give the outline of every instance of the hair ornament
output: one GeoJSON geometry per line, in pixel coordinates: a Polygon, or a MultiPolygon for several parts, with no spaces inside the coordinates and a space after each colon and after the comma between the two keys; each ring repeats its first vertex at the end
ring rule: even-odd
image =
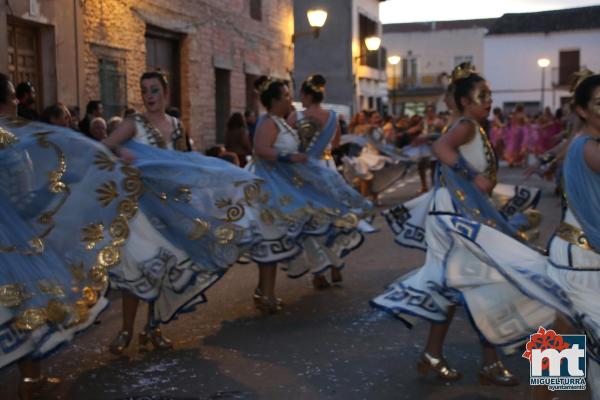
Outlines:
{"type": "Polygon", "coordinates": [[[585,68],[580,71],[573,74],[571,87],[570,91],[573,93],[577,90],[578,86],[587,78],[590,76],[594,75],[594,72],[588,69],[589,68],[585,68]]]}
{"type": "Polygon", "coordinates": [[[271,77],[267,77],[267,78],[258,88],[258,93],[261,94],[265,93],[269,88],[270,86],[274,81],[271,77]]]}
{"type": "Polygon", "coordinates": [[[325,89],[325,87],[324,85],[316,84],[314,81],[314,76],[311,76],[307,79],[306,84],[312,91],[319,93],[323,93],[325,89]]]}
{"type": "Polygon", "coordinates": [[[468,78],[472,75],[477,73],[475,66],[468,62],[464,62],[455,67],[452,73],[451,78],[451,82],[453,83],[459,80],[468,78]]]}

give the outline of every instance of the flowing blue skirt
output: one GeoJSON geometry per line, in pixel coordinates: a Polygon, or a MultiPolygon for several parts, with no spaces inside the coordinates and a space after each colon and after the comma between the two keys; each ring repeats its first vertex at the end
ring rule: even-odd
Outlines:
{"type": "Polygon", "coordinates": [[[256,262],[267,263],[285,262],[289,277],[298,277],[311,270],[315,273],[321,273],[332,267],[340,268],[344,266],[342,258],[363,242],[363,236],[357,228],[358,222],[372,213],[372,204],[349,186],[337,172],[321,165],[318,160],[311,159],[305,164],[272,162],[255,159],[248,168],[264,181],[263,189],[268,195],[267,207],[262,212],[262,221],[270,228],[264,231],[266,235],[263,241],[252,248],[251,255],[256,262]]]}

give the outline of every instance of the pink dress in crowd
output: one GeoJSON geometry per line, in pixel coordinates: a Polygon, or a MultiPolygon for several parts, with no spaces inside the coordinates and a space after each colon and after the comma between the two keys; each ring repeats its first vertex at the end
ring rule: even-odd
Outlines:
{"type": "Polygon", "coordinates": [[[528,144],[529,128],[524,114],[520,113],[514,116],[506,133],[507,138],[506,142],[505,157],[506,161],[511,165],[516,164],[520,164],[523,160],[527,150],[528,144]]]}

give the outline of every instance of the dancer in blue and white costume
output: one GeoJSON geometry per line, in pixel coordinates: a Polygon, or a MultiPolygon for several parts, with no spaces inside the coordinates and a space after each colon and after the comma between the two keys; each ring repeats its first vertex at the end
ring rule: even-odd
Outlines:
{"type": "MultiPolygon", "coordinates": [[[[358,193],[348,186],[338,173],[326,167],[303,151],[302,140],[284,118],[291,112],[291,99],[288,87],[283,82],[262,76],[256,83],[261,102],[269,112],[258,121],[254,143],[254,161],[247,167],[265,181],[262,189],[269,193],[268,205],[272,208],[263,212],[263,221],[269,222],[277,218],[277,213],[281,211],[280,222],[271,224],[271,230],[262,242],[252,249],[252,258],[259,263],[259,283],[254,296],[257,308],[266,313],[278,312],[281,308],[281,302],[274,295],[277,263],[284,262],[289,277],[298,277],[312,270],[317,274],[322,273],[331,268],[340,270],[344,265],[341,258],[363,243],[363,236],[357,228],[358,221],[372,213],[372,205],[358,193]]],[[[318,141],[334,133],[331,129],[320,134],[311,150],[320,155],[329,141],[318,141]]]]}
{"type": "Polygon", "coordinates": [[[331,151],[334,148],[338,147],[340,143],[340,129],[338,124],[337,115],[334,111],[328,111],[322,108],[321,104],[324,99],[326,80],[322,75],[316,74],[307,78],[302,84],[300,89],[301,101],[304,110],[291,113],[287,120],[290,126],[297,130],[303,151],[308,155],[313,158],[319,159],[321,164],[333,170],[337,170],[331,151]]]}
{"type": "MultiPolygon", "coordinates": [[[[323,76],[316,74],[309,77],[302,83],[300,91],[302,104],[306,110],[291,113],[287,120],[290,126],[296,130],[301,143],[300,148],[310,157],[317,160],[325,167],[337,171],[335,163],[331,153],[331,149],[337,147],[340,141],[340,131],[337,119],[337,114],[333,111],[324,110],[321,106],[324,96],[326,80],[323,76]]],[[[313,277],[314,288],[321,289],[327,288],[331,285],[323,274],[318,274],[313,277]]],[[[376,231],[364,220],[360,220],[358,227],[364,233],[376,231]]],[[[332,282],[338,282],[342,281],[341,271],[336,268],[331,268],[332,282]]]]}
{"type": "Polygon", "coordinates": [[[104,296],[108,283],[107,269],[116,264],[128,226],[128,220],[122,216],[119,204],[131,200],[128,194],[115,194],[113,203],[103,206],[95,190],[101,183],[110,182],[119,187],[125,184],[128,177],[116,162],[111,170],[99,168],[92,162],[95,156],[111,157],[110,152],[99,144],[69,130],[18,119],[14,87],[6,75],[0,74],[0,263],[0,335],[3,339],[0,354],[0,368],[18,361],[21,377],[18,397],[29,400],[38,389],[48,388],[58,380],[42,376],[39,361],[91,325],[108,303],[104,296]],[[99,225],[107,228],[96,229],[99,225]]]}
{"type": "Polygon", "coordinates": [[[261,202],[265,201],[259,180],[253,175],[224,161],[189,152],[185,153],[172,150],[186,150],[188,146],[179,121],[165,113],[168,96],[168,86],[164,76],[156,71],[142,74],[140,82],[146,112],[125,120],[103,143],[140,171],[140,203],[141,211],[131,223],[137,235],[132,235],[124,249],[122,260],[118,267],[110,270],[111,285],[123,290],[123,328],[110,346],[111,353],[120,354],[130,344],[139,298],[150,303],[147,326],[140,335],[140,345],[150,343],[156,348],[170,348],[172,343],[163,337],[158,324],[168,322],[180,311],[187,311],[194,305],[205,301],[203,293],[221,277],[229,266],[262,237],[259,224],[261,202]]]}
{"type": "MultiPolygon", "coordinates": [[[[528,314],[532,311],[531,305],[544,303],[571,321],[571,327],[565,327],[564,319],[559,319],[558,333],[565,333],[577,329],[587,335],[587,353],[589,357],[587,376],[595,400],[600,398],[600,248],[600,220],[598,208],[600,197],[600,75],[591,75],[580,80],[574,94],[575,111],[583,123],[577,135],[569,146],[564,166],[564,180],[566,196],[566,206],[561,224],[549,243],[547,258],[484,225],[480,225],[468,220],[450,221],[445,217],[443,222],[459,247],[468,249],[469,262],[465,264],[455,256],[456,248],[451,248],[446,265],[448,287],[459,290],[477,328],[487,340],[498,345],[505,345],[507,341],[527,338],[536,328],[519,323],[518,319],[505,321],[514,329],[518,329],[512,337],[507,337],[502,330],[488,324],[488,316],[504,309],[519,309],[528,314]],[[488,293],[489,289],[507,281],[514,285],[508,296],[501,298],[498,307],[488,302],[481,302],[482,292],[488,293]],[[477,274],[468,266],[478,265],[477,274]]],[[[552,323],[552,318],[539,319],[539,323],[552,323]]]]}
{"type": "MultiPolygon", "coordinates": [[[[415,316],[431,322],[430,334],[421,359],[418,364],[419,372],[424,374],[431,369],[442,379],[456,380],[461,378],[461,374],[448,366],[443,356],[442,348],[448,327],[453,317],[455,305],[460,303],[454,292],[445,289],[444,260],[452,242],[446,233],[446,226],[438,220],[439,215],[457,216],[465,215],[494,226],[512,235],[519,235],[514,228],[490,201],[489,197],[495,185],[497,164],[493,150],[485,133],[479,124],[487,118],[491,107],[491,93],[486,81],[469,65],[461,65],[453,72],[454,97],[461,116],[450,130],[434,144],[433,149],[441,164],[437,188],[413,201],[426,204],[411,208],[409,203],[394,216],[393,221],[403,223],[398,225],[405,240],[401,243],[427,249],[426,261],[424,266],[400,278],[388,287],[387,291],[373,300],[372,304],[396,315],[410,325],[414,324],[415,316]],[[410,224],[413,219],[425,220],[424,226],[410,224]],[[415,210],[422,214],[415,216],[415,210]]],[[[483,365],[480,371],[481,382],[510,386],[518,384],[517,379],[502,365],[493,346],[483,341],[483,365]]]]}

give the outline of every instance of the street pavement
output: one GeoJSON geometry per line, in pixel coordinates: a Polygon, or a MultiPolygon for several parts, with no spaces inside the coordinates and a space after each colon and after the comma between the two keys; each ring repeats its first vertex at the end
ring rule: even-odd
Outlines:
{"type": "MultiPolygon", "coordinates": [[[[117,293],[111,294],[112,305],[100,318],[100,323],[44,362],[45,372],[64,378],[57,390],[39,399],[284,399],[432,399],[529,399],[530,395],[528,362],[517,353],[505,358],[505,363],[521,380],[521,386],[510,388],[480,385],[477,377],[480,353],[478,339],[462,310],[458,312],[450,329],[444,353],[451,365],[464,373],[463,380],[447,384],[432,377],[422,378],[417,375],[415,366],[423,347],[428,327],[424,322],[409,330],[396,319],[369,306],[369,300],[381,292],[390,281],[422,264],[425,255],[419,251],[402,248],[395,244],[383,218],[378,217],[373,224],[381,230],[368,236],[363,246],[348,257],[343,286],[321,291],[313,290],[308,277],[292,280],[281,274],[276,289],[287,305],[281,314],[263,317],[254,309],[251,296],[257,281],[257,268],[253,265],[237,265],[208,292],[208,302],[163,328],[164,334],[175,341],[175,350],[166,352],[143,351],[139,348],[136,335],[123,357],[116,357],[107,352],[108,345],[120,327],[120,299],[117,293]]],[[[553,184],[532,178],[528,184],[544,188],[540,208],[544,216],[539,244],[544,245],[560,219],[559,199],[553,195],[553,184]]],[[[418,188],[417,178],[412,176],[389,189],[382,197],[384,204],[393,204],[413,198],[418,188]]],[[[13,399],[18,375],[15,366],[0,371],[0,399],[13,399]]],[[[501,182],[522,183],[522,171],[502,169],[501,182]]],[[[560,392],[554,398],[567,399],[589,399],[589,393],[560,392]]],[[[145,319],[145,307],[141,307],[136,327],[139,333],[145,319]]]]}

